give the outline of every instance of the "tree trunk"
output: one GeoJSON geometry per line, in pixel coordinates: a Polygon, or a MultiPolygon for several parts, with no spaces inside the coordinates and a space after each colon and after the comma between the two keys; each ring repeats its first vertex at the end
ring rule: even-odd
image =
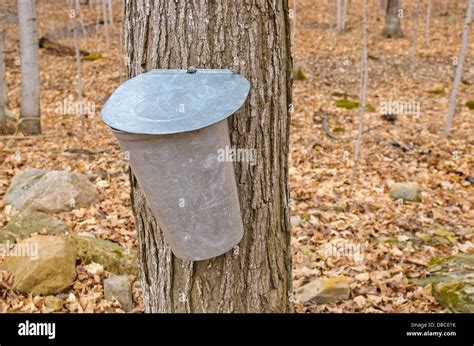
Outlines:
{"type": "Polygon", "coordinates": [[[109,22],[112,29],[114,24],[113,21],[113,5],[111,0],[108,0],[107,6],[108,8],[108,14],[109,22]]]}
{"type": "MultiPolygon", "coordinates": [[[[74,14],[72,18],[73,30],[73,39],[74,43],[76,60],[77,78],[77,101],[80,106],[80,109],[82,109],[82,94],[83,86],[82,88],[81,67],[81,62],[80,49],[76,31],[77,23],[77,17],[78,13],[77,9],[79,4],[80,3],[76,0],[75,5],[75,9],[74,14]]],[[[84,135],[85,123],[84,115],[82,111],[80,112],[81,130],[82,131],[81,135],[84,135]]]]}
{"type": "Polygon", "coordinates": [[[337,29],[339,32],[342,31],[342,0],[337,0],[337,29]]]}
{"type": "Polygon", "coordinates": [[[343,5],[342,14],[341,25],[341,29],[342,31],[345,30],[346,26],[347,15],[348,7],[348,0],[344,0],[343,5]]]}
{"type": "Polygon", "coordinates": [[[417,36],[418,28],[419,12],[420,0],[416,0],[416,4],[413,21],[413,32],[412,43],[411,62],[413,70],[416,66],[417,45],[417,36]]]}
{"type": "Polygon", "coordinates": [[[17,0],[20,38],[20,46],[21,54],[20,58],[21,70],[21,96],[20,129],[23,133],[31,135],[41,133],[40,110],[40,84],[39,61],[39,47],[36,20],[36,11],[35,0],[17,0]]]}
{"type": "Polygon", "coordinates": [[[425,28],[425,45],[427,46],[429,42],[430,24],[431,18],[432,4],[431,0],[428,0],[426,13],[425,28]]]}
{"type": "Polygon", "coordinates": [[[297,26],[297,7],[296,0],[294,0],[292,3],[292,7],[289,11],[289,15],[291,27],[291,39],[294,40],[296,34],[297,26]]]}
{"type": "Polygon", "coordinates": [[[5,90],[6,87],[5,82],[5,75],[4,52],[4,29],[0,27],[0,134],[3,134],[6,130],[6,114],[5,109],[6,105],[5,90]]]}
{"type": "Polygon", "coordinates": [[[124,35],[124,10],[125,8],[123,2],[121,5],[122,18],[122,22],[120,26],[119,49],[119,77],[120,83],[121,85],[123,81],[123,77],[124,57],[123,47],[124,35]]]}
{"type": "Polygon", "coordinates": [[[100,18],[102,11],[102,0],[97,0],[96,7],[97,12],[96,21],[96,38],[99,37],[99,32],[100,18]]]}
{"type": "Polygon", "coordinates": [[[104,26],[105,37],[106,47],[107,51],[109,48],[109,40],[108,21],[107,8],[106,1],[108,0],[103,0],[101,1],[102,5],[102,10],[104,26]]]}
{"type": "Polygon", "coordinates": [[[451,92],[447,118],[443,134],[446,139],[449,135],[454,117],[456,108],[457,100],[457,95],[459,87],[461,82],[464,63],[468,47],[468,41],[472,23],[473,19],[474,4],[474,0],[467,0],[468,5],[464,27],[460,52],[457,60],[457,64],[453,86],[451,92]]]}
{"type": "Polygon", "coordinates": [[[135,178],[131,172],[132,202],[138,232],[140,271],[146,312],[287,312],[292,310],[292,299],[288,174],[288,151],[291,102],[292,64],[287,0],[265,0],[211,1],[199,0],[179,1],[157,0],[137,1],[127,0],[125,6],[125,41],[127,56],[128,77],[133,77],[148,70],[160,68],[185,68],[192,66],[203,68],[230,68],[246,77],[250,81],[251,91],[244,107],[229,119],[232,146],[236,148],[255,148],[257,155],[257,165],[239,162],[234,162],[245,232],[243,240],[234,250],[211,260],[193,262],[183,261],[173,256],[147,205],[135,178]]]}
{"type": "MultiPolygon", "coordinates": [[[[75,0],[74,8],[75,12],[75,17],[77,22],[77,17],[81,18],[80,19],[80,23],[81,27],[82,35],[86,35],[87,33],[84,24],[83,20],[83,16],[79,0],[75,0]]],[[[77,24],[78,23],[74,24],[77,25],[77,24]]]]}
{"type": "Polygon", "coordinates": [[[403,35],[401,28],[401,23],[399,9],[400,11],[400,0],[388,0],[386,8],[386,17],[385,26],[382,32],[382,35],[389,38],[402,37],[403,35]]]}
{"type": "Polygon", "coordinates": [[[360,95],[359,99],[360,103],[359,110],[359,118],[358,131],[355,143],[355,148],[354,161],[352,173],[351,185],[354,186],[356,180],[358,167],[360,158],[361,146],[361,142],[364,129],[364,119],[367,96],[368,72],[368,4],[368,0],[364,0],[363,7],[363,40],[361,56],[361,65],[360,88],[360,95]]]}

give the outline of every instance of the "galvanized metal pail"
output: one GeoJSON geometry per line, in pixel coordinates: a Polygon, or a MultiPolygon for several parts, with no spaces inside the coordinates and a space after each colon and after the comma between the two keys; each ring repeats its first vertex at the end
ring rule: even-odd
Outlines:
{"type": "Polygon", "coordinates": [[[181,259],[197,261],[218,256],[232,249],[243,237],[243,228],[233,162],[219,160],[219,151],[230,146],[229,132],[226,118],[237,110],[244,102],[249,91],[249,84],[246,79],[228,70],[190,70],[155,70],[130,80],[121,85],[108,100],[101,113],[104,121],[109,125],[123,150],[129,153],[129,163],[147,199],[148,203],[174,254],[181,259]]]}

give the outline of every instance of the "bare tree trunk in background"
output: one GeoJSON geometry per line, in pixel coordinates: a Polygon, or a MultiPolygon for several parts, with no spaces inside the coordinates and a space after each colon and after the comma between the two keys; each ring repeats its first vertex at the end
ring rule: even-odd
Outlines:
{"type": "Polygon", "coordinates": [[[337,29],[339,32],[342,31],[342,0],[337,0],[337,29]]]}
{"type": "Polygon", "coordinates": [[[432,7],[432,1],[430,0],[428,0],[427,5],[426,19],[425,26],[425,45],[427,46],[429,42],[430,26],[431,15],[432,7]]]}
{"type": "Polygon", "coordinates": [[[85,35],[87,33],[84,25],[82,11],[81,12],[80,2],[79,0],[75,0],[74,8],[75,12],[75,18],[74,22],[76,23],[75,25],[77,25],[77,18],[78,17],[80,18],[80,22],[82,34],[85,35]]]}
{"type": "Polygon", "coordinates": [[[108,14],[110,26],[113,27],[114,23],[113,22],[113,5],[111,0],[108,0],[108,14]]]}
{"type": "Polygon", "coordinates": [[[359,120],[358,131],[355,143],[355,147],[354,162],[352,174],[352,180],[351,184],[354,185],[357,175],[357,171],[359,163],[360,157],[361,145],[361,141],[364,129],[364,119],[367,95],[368,73],[368,49],[367,45],[368,37],[368,0],[364,0],[363,11],[363,42],[361,58],[361,70],[360,93],[360,104],[359,113],[360,111],[359,120]]]}
{"type": "Polygon", "coordinates": [[[401,19],[399,9],[400,11],[400,4],[401,0],[388,0],[386,11],[386,15],[385,26],[382,32],[382,35],[389,38],[396,38],[404,36],[401,29],[401,19]]]}
{"type": "Polygon", "coordinates": [[[108,14],[107,16],[106,1],[108,0],[101,0],[102,6],[102,10],[104,25],[105,36],[106,44],[106,48],[108,51],[109,47],[109,39],[108,22],[108,18],[107,20],[108,14]]]}
{"type": "Polygon", "coordinates": [[[124,54],[123,49],[124,33],[124,29],[125,7],[123,2],[122,4],[122,22],[120,28],[120,36],[119,41],[120,39],[119,46],[119,76],[120,84],[122,84],[123,80],[123,68],[124,64],[123,57],[124,54]]]}
{"type": "Polygon", "coordinates": [[[348,0],[344,0],[342,14],[342,18],[341,27],[342,31],[345,30],[346,22],[347,18],[348,4],[348,0]]]}
{"type": "MultiPolygon", "coordinates": [[[[77,32],[76,28],[77,24],[77,13],[76,11],[72,17],[73,30],[73,34],[75,50],[76,59],[77,77],[77,101],[80,106],[78,109],[82,110],[82,87],[81,68],[81,62],[80,49],[77,36],[77,32]]],[[[84,115],[81,110],[80,118],[81,122],[81,129],[83,135],[85,127],[84,120],[84,115]]],[[[76,4],[77,6],[77,1],[76,4]]]]}
{"type": "Polygon", "coordinates": [[[412,45],[411,60],[412,67],[413,69],[416,65],[417,45],[417,34],[418,30],[419,14],[419,10],[420,0],[416,0],[416,6],[413,21],[413,32],[412,45]]]}
{"type": "Polygon", "coordinates": [[[32,135],[41,133],[40,108],[40,83],[39,60],[39,45],[37,31],[35,0],[17,0],[20,40],[20,47],[21,55],[20,59],[21,65],[21,105],[19,129],[25,134],[32,135]]]}
{"type": "Polygon", "coordinates": [[[292,3],[292,8],[290,9],[289,16],[291,24],[291,38],[293,41],[296,34],[297,26],[297,16],[296,18],[297,12],[297,7],[296,0],[293,0],[292,3]]]}
{"type": "Polygon", "coordinates": [[[457,99],[457,95],[462,76],[463,67],[467,51],[468,45],[468,41],[472,23],[474,7],[474,0],[467,0],[468,2],[467,10],[463,34],[461,48],[458,59],[456,71],[449,104],[447,120],[445,125],[444,132],[444,136],[446,139],[449,135],[451,128],[456,108],[457,99]]]}
{"type": "Polygon", "coordinates": [[[99,32],[100,18],[102,11],[102,4],[101,6],[102,0],[97,0],[96,7],[97,11],[96,22],[96,37],[100,36],[99,35],[99,32]]]}
{"type": "Polygon", "coordinates": [[[0,27],[0,135],[6,131],[6,114],[5,109],[6,105],[5,92],[6,87],[5,80],[5,75],[4,52],[4,29],[0,27]]]}
{"type": "Polygon", "coordinates": [[[288,176],[288,155],[292,81],[292,63],[290,45],[290,26],[287,0],[204,1],[200,0],[177,1],[159,0],[140,1],[126,0],[125,11],[125,41],[127,56],[128,78],[149,70],[160,68],[185,68],[192,66],[203,68],[231,68],[247,78],[251,85],[250,95],[244,107],[229,119],[229,125],[232,148],[255,148],[257,155],[257,164],[251,167],[248,163],[234,162],[245,233],[241,242],[234,250],[214,259],[194,262],[184,261],[174,257],[155,221],[135,178],[131,173],[132,203],[138,232],[140,269],[145,309],[149,312],[286,312],[292,310],[292,294],[288,176]]]}

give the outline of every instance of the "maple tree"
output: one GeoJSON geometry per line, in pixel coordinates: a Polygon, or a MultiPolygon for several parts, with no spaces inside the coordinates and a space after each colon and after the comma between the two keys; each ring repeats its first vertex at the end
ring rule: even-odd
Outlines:
{"type": "MultiPolygon", "coordinates": [[[[240,312],[291,311],[291,280],[287,174],[288,132],[291,98],[291,66],[288,6],[287,1],[280,1],[275,9],[263,0],[249,0],[248,6],[227,2],[214,9],[202,9],[196,13],[193,21],[181,21],[178,26],[165,20],[165,15],[182,19],[189,5],[164,5],[167,9],[159,8],[157,0],[150,10],[160,20],[140,24],[136,23],[136,15],[146,10],[139,4],[127,3],[125,13],[129,78],[155,68],[187,68],[192,65],[207,68],[232,68],[249,79],[251,87],[248,104],[229,120],[231,145],[237,149],[252,148],[256,150],[257,165],[250,166],[244,162],[235,162],[242,217],[244,221],[244,237],[236,248],[219,257],[204,261],[182,261],[173,255],[147,205],[137,180],[131,176],[134,213],[136,217],[142,278],[153,276],[154,280],[142,280],[147,312],[240,312]],[[257,20],[263,24],[246,31],[227,32],[226,28],[235,24],[236,18],[231,13],[238,14],[239,22],[249,26],[257,20]],[[156,41],[150,42],[140,33],[160,29],[167,43],[156,41]],[[209,32],[206,27],[192,29],[194,20],[207,21],[216,29],[215,33],[209,32]],[[274,91],[264,96],[258,91],[270,89],[274,91]],[[228,44],[221,48],[222,36],[228,44]],[[183,269],[170,271],[172,266],[183,269]],[[272,26],[262,25],[272,21],[272,26]],[[257,47],[251,42],[261,42],[257,47]],[[243,132],[238,130],[244,127],[248,129],[243,132]],[[205,46],[196,45],[197,40],[205,46]],[[263,124],[257,127],[251,124],[263,124]]],[[[191,5],[198,9],[198,0],[191,5]]]]}
{"type": "MultiPolygon", "coordinates": [[[[236,165],[243,201],[247,236],[235,260],[232,253],[204,264],[175,261],[162,241],[156,246],[172,274],[157,284],[142,285],[138,276],[133,277],[134,311],[196,311],[199,298],[197,278],[243,267],[242,278],[232,274],[243,300],[233,308],[242,312],[255,302],[254,311],[289,311],[293,305],[296,312],[447,312],[447,308],[434,298],[431,286],[414,284],[430,275],[430,263],[437,258],[473,254],[472,213],[473,156],[472,139],[473,67],[468,5],[473,0],[441,3],[433,0],[426,14],[424,40],[430,43],[416,46],[416,67],[412,68],[415,1],[387,1],[382,11],[378,2],[368,1],[367,52],[368,81],[365,108],[360,93],[364,72],[360,41],[364,38],[363,0],[353,0],[348,3],[350,18],[344,31],[336,31],[336,2],[304,0],[293,2],[291,53],[298,63],[291,91],[289,57],[285,35],[223,41],[216,40],[209,47],[189,33],[168,36],[176,42],[167,48],[158,28],[146,32],[138,29],[156,24],[146,10],[130,11],[140,2],[130,1],[125,16],[131,29],[120,34],[123,9],[112,1],[113,26],[106,0],[100,0],[81,7],[85,31],[76,23],[85,114],[78,103],[76,52],[69,7],[46,1],[37,2],[38,33],[44,45],[39,49],[42,135],[2,134],[0,145],[0,230],[19,213],[2,199],[16,173],[27,168],[57,169],[85,174],[103,198],[97,204],[59,213],[56,218],[66,222],[71,235],[89,235],[119,244],[123,249],[145,251],[152,236],[153,222],[145,216],[137,219],[151,222],[145,227],[135,223],[130,195],[132,185],[136,204],[140,195],[133,179],[130,183],[127,158],[97,113],[121,81],[120,66],[127,66],[127,79],[151,68],[185,67],[189,62],[204,67],[234,68],[259,86],[249,104],[230,123],[233,133],[232,141],[243,147],[258,146],[260,156],[267,153],[264,164],[250,168],[236,165]],[[318,278],[348,278],[349,297],[331,303],[299,302],[292,294],[291,285],[296,290],[318,278]],[[393,201],[388,194],[393,182],[414,181],[422,187],[422,197],[420,202],[393,201]],[[173,299],[162,291],[166,303],[157,304],[154,295],[144,291],[173,281],[188,289],[185,282],[194,283],[188,296],[173,293],[173,299]],[[355,141],[361,131],[361,146],[355,183],[351,185],[355,160],[355,141]],[[395,23],[394,41],[380,36],[387,22],[395,23]],[[279,233],[279,245],[270,248],[272,233],[279,233]],[[246,263],[264,263],[259,271],[246,263]],[[364,115],[364,125],[359,132],[361,110],[364,115]],[[236,51],[229,52],[228,42],[234,42],[236,51]],[[287,166],[288,192],[283,182],[287,166]],[[121,49],[128,50],[126,59],[121,58],[121,49]],[[407,34],[401,37],[401,21],[407,34]],[[81,137],[81,113],[85,129],[81,137]],[[447,128],[449,136],[441,136],[447,128]]],[[[6,271],[0,271],[0,312],[123,312],[119,304],[105,299],[103,281],[110,274],[99,265],[91,266],[77,261],[77,278],[72,286],[57,297],[58,306],[51,306],[52,297],[25,295],[10,289],[14,278],[6,271]]],[[[12,128],[22,124],[22,63],[16,0],[0,1],[4,42],[6,124],[12,128]]],[[[242,30],[274,30],[275,13],[269,17],[255,15],[242,30]]],[[[215,26],[218,14],[210,19],[213,28],[232,36],[238,26],[215,26]]],[[[187,18],[176,14],[164,27],[170,34],[177,21],[187,18]]],[[[232,310],[233,294],[221,310],[232,310]]],[[[239,12],[228,9],[226,16],[236,17],[239,12]]],[[[207,310],[217,310],[215,298],[207,310]]],[[[222,284],[235,293],[230,281],[222,284]]],[[[429,3],[420,0],[420,9],[429,3]]]]}

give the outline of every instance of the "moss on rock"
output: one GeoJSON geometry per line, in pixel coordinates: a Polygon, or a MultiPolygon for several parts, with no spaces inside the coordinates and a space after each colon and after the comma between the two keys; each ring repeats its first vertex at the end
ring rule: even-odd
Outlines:
{"type": "Polygon", "coordinates": [[[98,263],[103,265],[104,269],[115,274],[126,274],[137,275],[138,272],[136,264],[136,251],[132,250],[128,250],[118,244],[108,240],[98,239],[90,237],[78,236],[71,236],[71,239],[76,249],[78,258],[85,264],[89,264],[92,262],[98,263]]]}

